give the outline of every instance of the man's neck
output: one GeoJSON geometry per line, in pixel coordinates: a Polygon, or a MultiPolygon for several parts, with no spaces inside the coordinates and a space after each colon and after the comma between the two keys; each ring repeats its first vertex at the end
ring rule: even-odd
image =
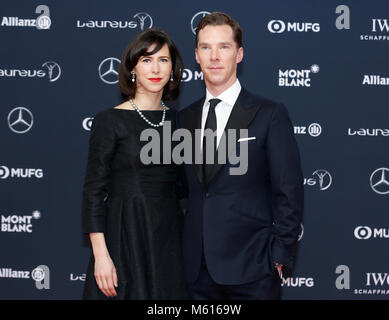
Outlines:
{"type": "Polygon", "coordinates": [[[218,96],[228,89],[236,82],[237,78],[238,77],[233,77],[227,82],[222,85],[215,85],[215,86],[211,84],[206,80],[205,81],[206,87],[213,97],[217,97],[218,96]]]}

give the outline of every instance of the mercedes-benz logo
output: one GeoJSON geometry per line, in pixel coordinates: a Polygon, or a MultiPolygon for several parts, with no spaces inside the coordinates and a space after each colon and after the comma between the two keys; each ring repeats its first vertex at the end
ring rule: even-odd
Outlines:
{"type": "Polygon", "coordinates": [[[196,35],[196,29],[198,24],[202,18],[206,15],[210,14],[210,13],[206,11],[202,11],[197,13],[192,17],[191,22],[191,29],[194,35],[195,33],[196,35]]]}
{"type": "Polygon", "coordinates": [[[43,67],[47,67],[48,71],[48,73],[49,81],[52,82],[56,81],[61,75],[61,69],[58,63],[57,63],[53,61],[48,61],[42,64],[43,67]]]}
{"type": "Polygon", "coordinates": [[[311,175],[317,175],[319,179],[319,186],[321,191],[323,191],[329,188],[332,183],[332,178],[330,174],[327,170],[321,169],[317,170],[311,175]]]}
{"type": "Polygon", "coordinates": [[[146,28],[150,29],[153,25],[153,21],[151,16],[147,13],[143,12],[139,12],[141,13],[138,13],[133,16],[134,18],[138,18],[140,21],[140,27],[142,31],[145,29],[145,22],[146,24],[147,19],[149,20],[148,27],[146,27],[146,28]]]}
{"type": "Polygon", "coordinates": [[[371,174],[370,179],[370,185],[373,190],[374,191],[379,194],[388,194],[389,192],[389,180],[388,182],[389,174],[389,169],[387,168],[380,168],[378,169],[377,169],[371,174]]]}
{"type": "Polygon", "coordinates": [[[9,127],[13,132],[21,134],[26,132],[30,130],[33,124],[33,116],[31,112],[26,108],[22,107],[17,107],[10,111],[7,118],[9,127]]]}
{"type": "Polygon", "coordinates": [[[98,68],[99,75],[101,80],[106,83],[109,84],[114,84],[118,82],[118,71],[117,71],[121,62],[119,59],[113,57],[109,57],[109,58],[104,59],[100,64],[98,68]]]}

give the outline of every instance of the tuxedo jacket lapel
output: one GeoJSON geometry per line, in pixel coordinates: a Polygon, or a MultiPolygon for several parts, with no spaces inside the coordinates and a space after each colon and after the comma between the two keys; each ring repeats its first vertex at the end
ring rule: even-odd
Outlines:
{"type": "Polygon", "coordinates": [[[195,140],[195,129],[201,129],[202,109],[205,100],[205,96],[197,102],[196,102],[194,107],[187,110],[186,119],[186,124],[187,122],[186,128],[191,131],[192,141],[192,162],[193,168],[198,179],[203,186],[202,171],[202,164],[196,164],[195,159],[195,155],[201,153],[200,145],[196,145],[195,140]]]}
{"type": "MultiPolygon", "coordinates": [[[[250,93],[242,87],[242,88],[237,100],[234,105],[225,128],[221,142],[224,138],[227,146],[228,146],[228,137],[227,130],[232,129],[236,129],[236,140],[229,143],[237,143],[240,137],[240,129],[247,129],[250,123],[254,118],[260,106],[256,104],[250,93]]],[[[217,174],[225,164],[221,163],[218,163],[218,152],[216,152],[216,164],[212,167],[211,174],[208,181],[202,182],[206,187],[217,174]]],[[[227,156],[229,151],[227,148],[227,156]]],[[[227,157],[227,163],[228,161],[228,156],[227,157]]]]}

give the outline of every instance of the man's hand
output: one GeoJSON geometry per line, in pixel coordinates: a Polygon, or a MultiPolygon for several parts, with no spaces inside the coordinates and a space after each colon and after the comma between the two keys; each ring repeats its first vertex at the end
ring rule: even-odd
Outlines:
{"type": "Polygon", "coordinates": [[[275,263],[275,267],[277,270],[280,278],[282,279],[282,267],[283,265],[276,262],[275,263]]]}

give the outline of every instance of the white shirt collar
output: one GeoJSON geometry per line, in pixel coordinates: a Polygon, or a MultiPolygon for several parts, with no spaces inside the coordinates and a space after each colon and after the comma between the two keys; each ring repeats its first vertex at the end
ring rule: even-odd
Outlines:
{"type": "Polygon", "coordinates": [[[217,97],[213,97],[211,93],[206,88],[206,96],[205,103],[208,103],[209,100],[213,98],[217,98],[228,104],[228,105],[233,106],[235,103],[238,97],[241,90],[241,86],[239,80],[237,79],[234,84],[227,89],[218,96],[217,97]]]}

